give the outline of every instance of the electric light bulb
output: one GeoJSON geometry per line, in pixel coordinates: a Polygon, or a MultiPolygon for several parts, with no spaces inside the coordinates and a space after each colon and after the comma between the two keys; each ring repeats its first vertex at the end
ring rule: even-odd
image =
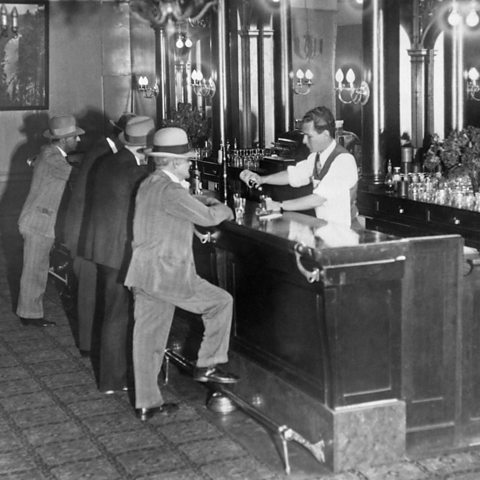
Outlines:
{"type": "Polygon", "coordinates": [[[179,37],[176,43],[176,47],[180,49],[181,48],[183,48],[184,44],[184,43],[181,37],[179,37]]]}
{"type": "Polygon", "coordinates": [[[339,84],[341,84],[343,82],[344,76],[343,71],[339,68],[336,73],[335,78],[336,82],[339,84]]]}
{"type": "Polygon", "coordinates": [[[451,26],[455,26],[459,25],[461,21],[461,17],[456,8],[453,8],[451,12],[448,17],[448,22],[451,26]]]}
{"type": "Polygon", "coordinates": [[[296,73],[296,75],[297,79],[302,80],[305,76],[305,75],[303,71],[304,70],[298,69],[296,73]]]}
{"type": "Polygon", "coordinates": [[[474,67],[472,67],[468,72],[468,77],[471,81],[475,82],[480,78],[480,74],[478,70],[474,67]]]}
{"type": "Polygon", "coordinates": [[[469,13],[466,18],[466,22],[467,26],[472,27],[474,27],[478,25],[479,23],[479,17],[475,9],[472,8],[472,9],[469,13]]]}
{"type": "Polygon", "coordinates": [[[191,48],[193,44],[191,39],[188,36],[185,41],[185,45],[187,48],[191,48]]]}
{"type": "Polygon", "coordinates": [[[309,69],[307,69],[305,73],[305,78],[310,81],[311,80],[312,80],[314,75],[312,71],[309,69]]]}
{"type": "Polygon", "coordinates": [[[353,84],[355,80],[355,75],[354,71],[350,68],[347,72],[346,76],[346,80],[349,84],[353,84]]]}

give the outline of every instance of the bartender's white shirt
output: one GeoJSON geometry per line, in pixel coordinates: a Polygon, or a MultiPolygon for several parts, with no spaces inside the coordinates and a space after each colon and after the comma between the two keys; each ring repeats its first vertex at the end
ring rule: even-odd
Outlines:
{"type": "MultiPolygon", "coordinates": [[[[320,206],[315,208],[316,216],[325,220],[350,226],[351,222],[350,189],[356,185],[358,178],[357,166],[354,156],[349,153],[344,153],[339,155],[331,165],[329,171],[320,182],[314,180],[313,193],[327,200],[320,206]]],[[[315,164],[316,152],[312,152],[307,159],[287,168],[289,183],[292,187],[299,187],[309,184],[312,180],[315,164]]],[[[320,153],[320,162],[322,167],[329,156],[336,146],[336,142],[334,140],[324,151],[320,153]]]]}

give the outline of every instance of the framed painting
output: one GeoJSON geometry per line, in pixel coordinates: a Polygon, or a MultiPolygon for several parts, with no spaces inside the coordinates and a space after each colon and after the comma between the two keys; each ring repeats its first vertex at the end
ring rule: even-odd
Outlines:
{"type": "Polygon", "coordinates": [[[19,2],[5,1],[0,3],[0,110],[37,110],[48,109],[48,1],[31,1],[19,2]]]}

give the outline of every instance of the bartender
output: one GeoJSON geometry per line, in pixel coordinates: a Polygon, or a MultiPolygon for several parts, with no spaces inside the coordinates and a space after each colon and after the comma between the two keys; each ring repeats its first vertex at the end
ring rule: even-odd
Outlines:
{"type": "Polygon", "coordinates": [[[354,156],[335,141],[335,120],[331,111],[324,106],[314,108],[306,113],[302,120],[303,143],[309,147],[310,153],[307,159],[287,168],[286,170],[269,175],[261,176],[249,170],[242,171],[240,177],[248,186],[265,184],[276,185],[290,185],[295,188],[313,183],[313,193],[305,196],[280,202],[269,201],[269,208],[276,211],[301,211],[314,208],[317,217],[328,221],[351,226],[357,224],[356,192],[358,179],[357,166],[354,156]]]}

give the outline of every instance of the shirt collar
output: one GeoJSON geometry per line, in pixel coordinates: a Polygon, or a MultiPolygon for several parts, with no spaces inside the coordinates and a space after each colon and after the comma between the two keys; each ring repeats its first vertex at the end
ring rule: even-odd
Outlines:
{"type": "Polygon", "coordinates": [[[321,155],[319,157],[322,164],[322,166],[324,162],[335,148],[336,144],[335,140],[332,140],[332,141],[327,148],[326,148],[321,152],[317,152],[321,155]]]}
{"type": "Polygon", "coordinates": [[[60,146],[56,145],[57,149],[60,151],[61,155],[65,158],[67,158],[67,154],[60,146]]]}
{"type": "Polygon", "coordinates": [[[106,136],[106,140],[109,145],[111,149],[114,154],[118,152],[118,149],[115,143],[111,138],[107,137],[106,136]]]}
{"type": "Polygon", "coordinates": [[[173,182],[178,183],[184,188],[188,190],[190,186],[189,182],[185,180],[182,181],[174,174],[173,173],[166,170],[162,170],[173,182]]]}
{"type": "Polygon", "coordinates": [[[143,148],[146,146],[137,146],[133,147],[125,144],[125,148],[131,152],[134,156],[136,160],[136,162],[138,166],[146,164],[146,162],[143,155],[139,155],[137,151],[141,148],[143,148]]]}

